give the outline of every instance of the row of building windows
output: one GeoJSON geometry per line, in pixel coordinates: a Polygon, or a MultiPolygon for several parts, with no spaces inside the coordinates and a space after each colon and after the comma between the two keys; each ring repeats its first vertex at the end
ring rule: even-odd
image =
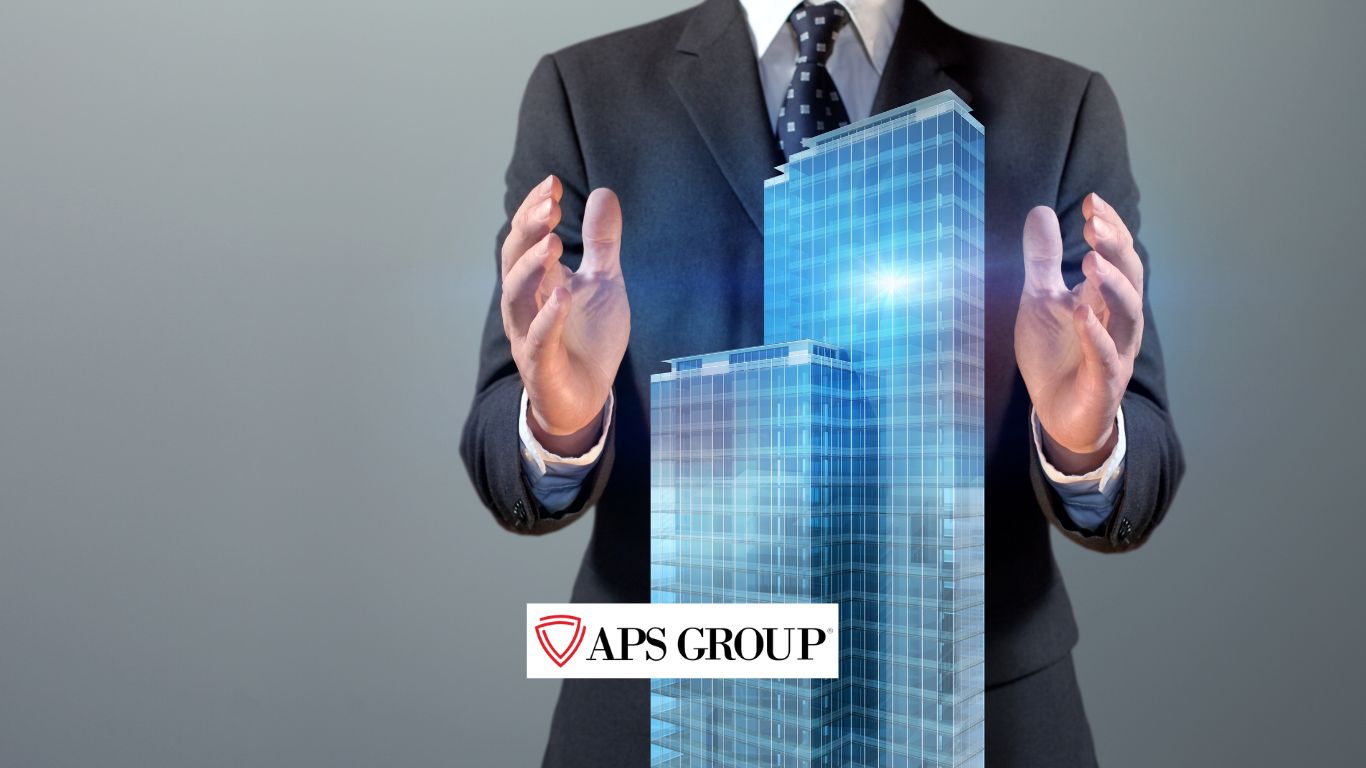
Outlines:
{"type": "Polygon", "coordinates": [[[785,345],[731,353],[728,358],[729,363],[737,364],[782,358],[788,357],[789,349],[785,345]]]}

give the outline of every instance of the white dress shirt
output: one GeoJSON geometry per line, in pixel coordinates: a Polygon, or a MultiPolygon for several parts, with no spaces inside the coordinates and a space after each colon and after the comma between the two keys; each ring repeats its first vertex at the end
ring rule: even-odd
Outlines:
{"type": "MultiPolygon", "coordinates": [[[[848,11],[849,22],[839,31],[825,65],[833,80],[852,122],[869,117],[883,70],[890,54],[903,9],[903,0],[843,0],[840,4],[848,11]]],[[[795,34],[788,20],[797,3],[790,0],[742,0],[755,50],[760,52],[758,62],[760,78],[771,123],[776,129],[778,113],[795,70],[798,46],[795,34]]],[[[812,5],[823,5],[830,0],[813,0],[812,5]]]]}
{"type": "MultiPolygon", "coordinates": [[[[870,117],[874,99],[903,12],[904,0],[839,0],[849,15],[849,22],[836,38],[826,65],[852,122],[870,117]]],[[[1046,477],[1057,490],[1072,521],[1085,530],[1097,530],[1114,511],[1122,478],[1127,445],[1122,410],[1117,417],[1118,442],[1110,457],[1094,471],[1080,476],[1063,474],[1048,461],[1042,447],[1040,423],[1031,408],[1031,432],[1046,477]]],[[[534,495],[545,508],[555,513],[568,507],[578,494],[583,481],[600,457],[614,408],[614,400],[610,395],[603,414],[602,433],[597,443],[581,457],[561,457],[547,451],[533,436],[528,425],[528,398],[524,391],[519,416],[519,431],[524,469],[534,495]]],[[[788,19],[796,4],[793,0],[741,0],[758,56],[758,70],[771,123],[776,129],[778,113],[796,67],[798,45],[788,19]]],[[[818,6],[833,0],[812,0],[818,6]]]]}

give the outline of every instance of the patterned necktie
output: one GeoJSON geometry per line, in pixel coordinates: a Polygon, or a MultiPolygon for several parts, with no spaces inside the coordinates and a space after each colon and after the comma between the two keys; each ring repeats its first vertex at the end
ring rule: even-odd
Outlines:
{"type": "Polygon", "coordinates": [[[787,158],[803,150],[802,140],[848,124],[848,114],[825,64],[831,53],[838,31],[847,19],[847,11],[835,2],[819,5],[804,2],[795,9],[788,19],[797,37],[799,51],[794,73],[779,114],[777,131],[780,147],[787,158]]]}

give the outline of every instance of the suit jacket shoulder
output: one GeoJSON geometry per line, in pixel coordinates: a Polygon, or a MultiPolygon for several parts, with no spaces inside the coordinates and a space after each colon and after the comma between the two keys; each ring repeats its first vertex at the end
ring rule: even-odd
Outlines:
{"type": "Polygon", "coordinates": [[[657,70],[657,63],[671,53],[683,32],[701,6],[696,6],[659,19],[597,36],[562,48],[550,54],[562,71],[569,76],[594,76],[604,88],[619,89],[631,83],[648,84],[657,70]]]}

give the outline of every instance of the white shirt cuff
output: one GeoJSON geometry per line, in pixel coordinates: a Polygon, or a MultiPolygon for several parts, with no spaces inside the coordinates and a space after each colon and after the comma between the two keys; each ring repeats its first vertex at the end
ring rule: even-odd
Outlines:
{"type": "Polygon", "coordinates": [[[1049,463],[1042,444],[1042,426],[1032,407],[1030,416],[1033,439],[1045,476],[1057,491],[1070,518],[1082,528],[1097,531],[1115,510],[1122,482],[1127,444],[1123,410],[1121,406],[1116,419],[1117,442],[1110,456],[1096,469],[1082,475],[1067,475],[1049,463]]]}
{"type": "Polygon", "coordinates": [[[523,468],[533,495],[548,511],[558,512],[568,507],[577,496],[584,480],[598,461],[604,448],[614,409],[614,394],[610,392],[604,410],[600,436],[596,443],[580,457],[563,457],[548,450],[536,440],[529,426],[529,398],[524,388],[521,399],[518,429],[520,439],[523,468]]]}

